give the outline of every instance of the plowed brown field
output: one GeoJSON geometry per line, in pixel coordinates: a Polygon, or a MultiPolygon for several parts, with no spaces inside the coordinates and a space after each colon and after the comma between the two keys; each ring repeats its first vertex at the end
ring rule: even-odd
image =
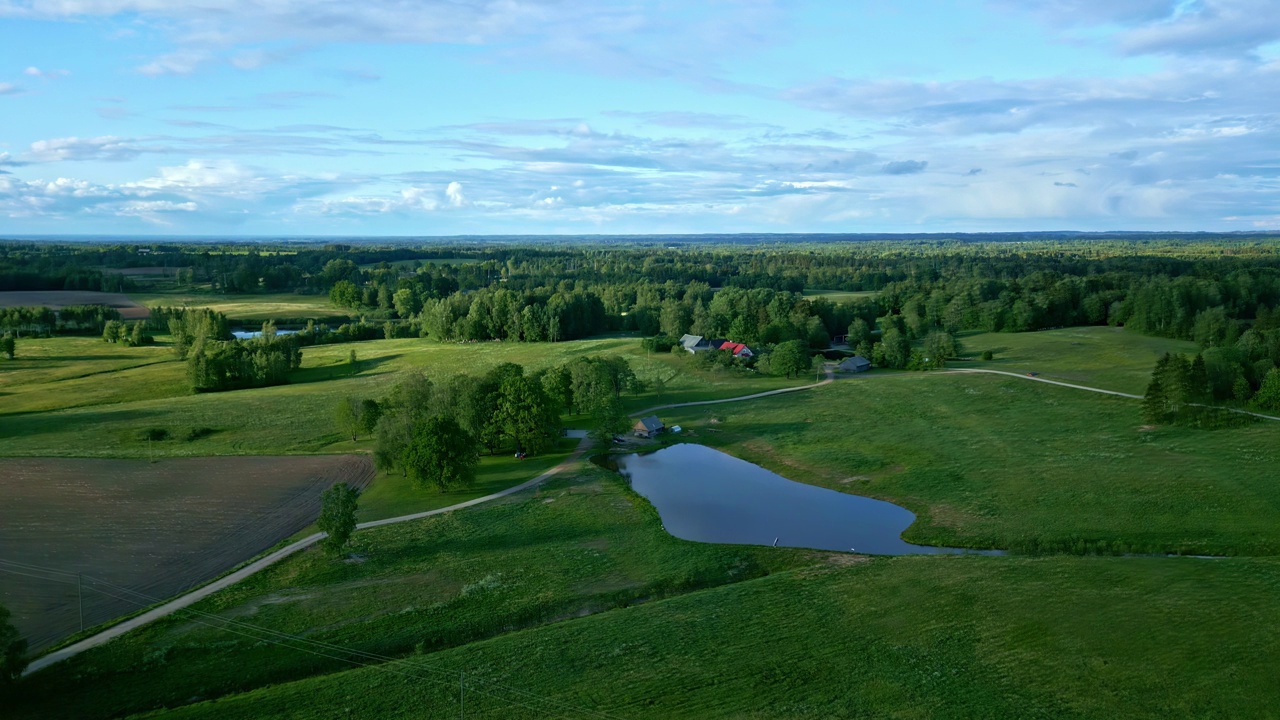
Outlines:
{"type": "Polygon", "coordinates": [[[55,310],[63,307],[81,305],[103,305],[116,309],[124,320],[132,320],[147,319],[150,315],[150,310],[121,294],[86,291],[0,291],[0,307],[47,307],[55,310]]]}
{"type": "Polygon", "coordinates": [[[339,481],[365,487],[375,474],[369,458],[353,456],[303,456],[295,457],[232,457],[169,459],[160,461],[73,459],[5,459],[0,466],[0,603],[12,610],[15,624],[37,651],[79,631],[82,596],[85,628],[138,610],[137,600],[119,587],[164,599],[227,571],[309,525],[318,516],[320,491],[339,481]],[[78,591],[76,573],[89,576],[78,591]]]}

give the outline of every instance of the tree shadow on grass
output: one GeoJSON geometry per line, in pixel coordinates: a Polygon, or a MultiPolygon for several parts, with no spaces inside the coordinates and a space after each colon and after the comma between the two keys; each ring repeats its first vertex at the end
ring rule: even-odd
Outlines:
{"type": "Polygon", "coordinates": [[[399,359],[403,354],[392,354],[367,359],[359,360],[353,365],[344,362],[336,364],[302,369],[289,373],[289,384],[305,384],[352,377],[380,375],[395,371],[380,368],[387,363],[399,359]]]}
{"type": "Polygon", "coordinates": [[[0,439],[30,436],[49,433],[70,432],[81,432],[100,425],[118,426],[122,429],[128,428],[127,424],[149,419],[164,414],[157,410],[131,409],[120,409],[88,412],[28,413],[0,416],[0,439]]]}

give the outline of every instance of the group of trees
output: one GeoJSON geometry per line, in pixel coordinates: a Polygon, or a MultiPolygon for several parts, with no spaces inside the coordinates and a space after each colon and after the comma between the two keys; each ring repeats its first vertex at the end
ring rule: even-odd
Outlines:
{"type": "Polygon", "coordinates": [[[12,334],[6,333],[0,336],[0,353],[2,353],[10,360],[14,360],[16,353],[16,339],[12,334]]]}
{"type": "Polygon", "coordinates": [[[120,313],[113,308],[100,305],[80,305],[63,307],[56,310],[40,306],[0,307],[0,331],[17,335],[94,334],[102,332],[106,324],[120,319],[120,313]]]}
{"type": "MultiPolygon", "coordinates": [[[[1219,397],[1215,390],[1215,378],[1206,354],[1200,353],[1189,359],[1183,354],[1165,353],[1157,362],[1143,398],[1143,416],[1149,423],[1171,423],[1216,426],[1231,418],[1213,404],[1219,397]]],[[[1230,396],[1249,400],[1248,406],[1261,411],[1280,411],[1280,369],[1271,367],[1260,382],[1260,386],[1255,393],[1241,374],[1235,374],[1235,386],[1230,396]]]]}
{"type": "Polygon", "coordinates": [[[112,343],[120,342],[133,347],[154,343],[154,337],[146,333],[146,323],[141,321],[130,323],[114,320],[109,320],[104,325],[102,335],[104,341],[112,343]]]}
{"type": "Polygon", "coordinates": [[[641,387],[625,358],[613,356],[585,356],[552,368],[528,374],[519,364],[502,363],[481,376],[457,375],[435,383],[416,370],[403,375],[383,399],[341,399],[335,409],[335,424],[345,437],[372,433],[375,439],[374,458],[381,469],[400,472],[420,486],[445,490],[470,485],[481,453],[497,454],[505,449],[521,457],[548,452],[561,435],[561,414],[566,412],[588,416],[595,435],[606,438],[625,429],[629,424],[622,406],[622,395],[641,387]]]}
{"type": "Polygon", "coordinates": [[[200,392],[211,392],[276,385],[286,382],[288,373],[301,367],[302,354],[291,335],[262,335],[251,339],[223,341],[215,340],[204,341],[190,350],[187,359],[187,376],[193,390],[200,392]]]}

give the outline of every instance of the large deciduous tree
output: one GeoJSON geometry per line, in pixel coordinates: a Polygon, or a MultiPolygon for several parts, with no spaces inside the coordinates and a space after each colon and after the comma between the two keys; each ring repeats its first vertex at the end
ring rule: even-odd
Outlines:
{"type": "Polygon", "coordinates": [[[475,438],[465,431],[452,417],[436,416],[415,423],[408,444],[402,451],[401,465],[413,481],[420,486],[431,487],[442,491],[455,488],[469,486],[475,479],[475,466],[480,462],[475,438]]]}
{"type": "Polygon", "coordinates": [[[346,483],[336,483],[321,493],[322,509],[316,526],[323,532],[328,534],[322,543],[327,554],[338,555],[345,547],[356,527],[356,514],[359,492],[346,483]]]}

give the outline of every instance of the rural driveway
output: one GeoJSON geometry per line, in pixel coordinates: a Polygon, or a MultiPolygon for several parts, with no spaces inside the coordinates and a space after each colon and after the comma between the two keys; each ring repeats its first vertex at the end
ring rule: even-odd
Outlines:
{"type": "MultiPolygon", "coordinates": [[[[948,372],[963,373],[982,373],[1002,375],[1076,389],[1132,399],[1144,399],[1141,395],[1132,394],[1051,380],[1022,373],[975,368],[973,369],[957,369],[948,372]]],[[[1245,410],[1197,403],[1190,403],[1190,405],[1201,407],[1219,407],[1233,413],[1246,415],[1274,421],[1280,421],[1280,417],[1263,414],[1245,410]]]]}
{"type": "Polygon", "coordinates": [[[803,391],[809,390],[829,384],[834,381],[834,373],[831,368],[825,368],[826,379],[813,384],[761,392],[749,395],[721,399],[668,404],[653,407],[631,413],[632,418],[641,416],[661,410],[674,409],[686,407],[710,405],[744,401],[803,391]]]}
{"type": "MultiPolygon", "coordinates": [[[[231,573],[197,589],[68,646],[33,660],[23,674],[26,675],[95,647],[132,630],[179,611],[272,565],[315,544],[325,537],[326,533],[315,533],[268,554],[231,573]]],[[[356,529],[365,529],[420,519],[477,505],[517,493],[541,483],[562,471],[582,456],[592,442],[584,435],[570,431],[570,435],[582,438],[570,456],[549,470],[523,483],[495,493],[446,507],[413,514],[359,523],[356,529]]]]}

